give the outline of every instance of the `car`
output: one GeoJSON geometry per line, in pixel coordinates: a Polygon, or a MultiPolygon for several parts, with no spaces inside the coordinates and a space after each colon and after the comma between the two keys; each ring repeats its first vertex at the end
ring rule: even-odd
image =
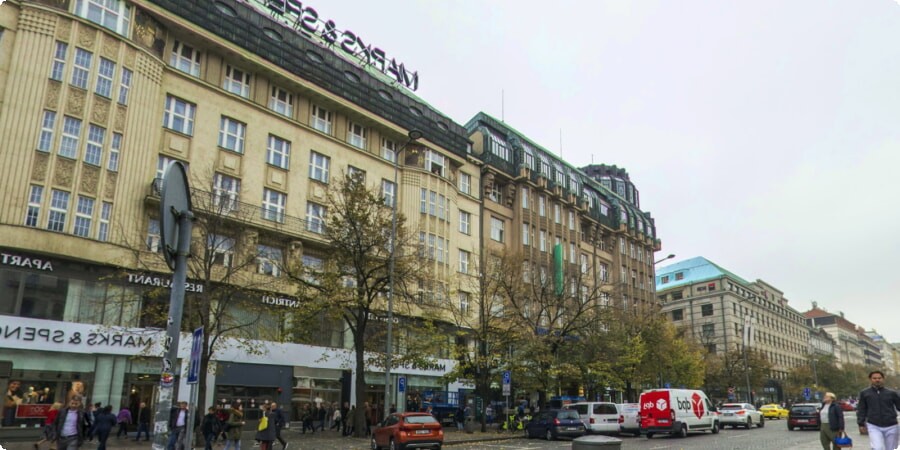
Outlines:
{"type": "Polygon", "coordinates": [[[852,404],[850,402],[844,401],[839,401],[838,404],[843,411],[848,412],[856,411],[856,407],[852,404]]]}
{"type": "Polygon", "coordinates": [[[714,434],[719,432],[719,416],[704,391],[689,389],[654,389],[642,392],[640,398],[641,431],[650,439],[657,434],[672,434],[685,438],[690,431],[709,431],[714,434]]]}
{"type": "Polygon", "coordinates": [[[788,417],[789,411],[779,405],[775,404],[768,404],[760,407],[759,410],[763,415],[764,418],[769,419],[785,419],[788,417]]]}
{"type": "Polygon", "coordinates": [[[611,434],[619,432],[619,411],[616,403],[602,402],[579,402],[564,406],[563,409],[576,410],[584,425],[587,433],[606,433],[611,434]]]}
{"type": "Polygon", "coordinates": [[[752,404],[746,403],[724,403],[719,409],[720,418],[719,427],[730,426],[734,428],[741,426],[749,429],[754,425],[760,428],[766,424],[763,416],[752,404]]]}
{"type": "Polygon", "coordinates": [[[625,403],[617,405],[619,412],[618,424],[620,434],[625,433],[632,434],[635,436],[639,436],[641,432],[640,427],[640,405],[637,403],[625,403]]]}
{"type": "Polygon", "coordinates": [[[576,438],[586,434],[586,429],[577,411],[570,409],[556,409],[538,412],[524,427],[524,436],[529,439],[538,436],[543,436],[548,440],[555,440],[562,436],[576,438]]]}
{"type": "Polygon", "coordinates": [[[807,428],[820,429],[820,420],[818,404],[805,403],[807,404],[796,404],[791,406],[787,422],[787,427],[789,431],[793,431],[795,427],[802,429],[807,428]]]}
{"type": "Polygon", "coordinates": [[[378,450],[384,448],[392,450],[419,448],[441,449],[444,441],[444,434],[442,426],[434,416],[428,413],[420,412],[406,412],[402,413],[394,413],[388,416],[377,428],[373,428],[371,436],[371,450],[378,450]]]}

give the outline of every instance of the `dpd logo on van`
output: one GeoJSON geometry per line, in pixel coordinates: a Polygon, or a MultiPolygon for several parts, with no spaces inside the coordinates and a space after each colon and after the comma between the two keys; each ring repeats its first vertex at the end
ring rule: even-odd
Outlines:
{"type": "Polygon", "coordinates": [[[665,399],[659,399],[656,403],[657,410],[664,411],[668,408],[667,402],[665,399]]]}
{"type": "Polygon", "coordinates": [[[704,415],[704,403],[702,398],[699,394],[695,392],[691,398],[691,404],[694,415],[699,419],[704,415]]]}

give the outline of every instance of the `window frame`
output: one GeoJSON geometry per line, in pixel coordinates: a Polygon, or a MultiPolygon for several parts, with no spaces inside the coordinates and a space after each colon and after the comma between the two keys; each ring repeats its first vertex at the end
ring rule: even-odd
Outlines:
{"type": "Polygon", "coordinates": [[[130,93],[131,84],[133,77],[133,73],[130,69],[123,67],[120,76],[120,84],[119,95],[117,101],[120,105],[127,106],[128,102],[128,97],[130,93]]]}
{"type": "Polygon", "coordinates": [[[197,49],[176,39],[174,41],[172,50],[170,53],[169,65],[179,71],[193,76],[199,78],[200,76],[202,54],[197,49]],[[185,54],[186,49],[190,54],[185,54]]]}
{"type": "Polygon", "coordinates": [[[230,64],[226,64],[225,72],[222,87],[226,91],[244,98],[250,98],[251,73],[243,69],[238,68],[230,64]]]}
{"type": "Polygon", "coordinates": [[[498,218],[494,216],[491,216],[491,220],[490,237],[494,241],[502,243],[504,242],[505,222],[503,219],[498,218]]]}
{"type": "Polygon", "coordinates": [[[75,87],[86,90],[89,84],[93,58],[93,53],[76,46],[72,75],[70,80],[70,84],[75,87]]]}
{"type": "Polygon", "coordinates": [[[54,53],[53,61],[51,67],[50,79],[62,82],[66,79],[65,68],[67,57],[68,47],[68,43],[60,41],[56,41],[56,47],[54,53]]]}
{"type": "Polygon", "coordinates": [[[103,149],[106,133],[106,129],[92,123],[89,123],[84,156],[84,162],[91,165],[99,167],[102,165],[103,157],[103,149]]]}
{"type": "Polygon", "coordinates": [[[101,209],[99,219],[98,221],[97,240],[104,242],[108,241],[109,228],[111,215],[112,203],[103,201],[101,204],[101,209]]]}
{"type": "Polygon", "coordinates": [[[246,124],[228,116],[222,115],[220,118],[220,125],[217,144],[221,148],[241,154],[243,154],[246,134],[246,124]]]}
{"type": "Polygon", "coordinates": [[[325,217],[327,213],[327,208],[323,205],[309,201],[307,203],[306,213],[307,231],[319,234],[324,234],[325,217]]]}
{"type": "Polygon", "coordinates": [[[324,184],[328,184],[330,175],[330,157],[324,154],[312,150],[310,151],[309,170],[309,178],[320,182],[324,184]]]}
{"type": "Polygon", "coordinates": [[[346,139],[349,145],[362,149],[367,149],[367,143],[368,129],[364,126],[356,122],[348,121],[348,126],[346,139]]]}
{"type": "Polygon", "coordinates": [[[270,95],[268,104],[268,108],[273,111],[286,117],[293,118],[293,93],[276,85],[272,85],[270,91],[270,95]],[[283,95],[284,99],[281,98],[283,95]]]}
{"type": "Polygon", "coordinates": [[[328,135],[331,135],[334,121],[333,114],[331,111],[323,108],[316,104],[311,105],[310,124],[311,127],[319,131],[328,135]]]}
{"type": "Polygon", "coordinates": [[[91,233],[93,211],[95,203],[95,199],[86,196],[78,195],[76,200],[75,217],[72,228],[72,234],[81,237],[89,237],[91,233]]]}
{"type": "Polygon", "coordinates": [[[213,206],[219,211],[223,213],[227,213],[237,209],[240,197],[241,185],[241,179],[217,172],[215,172],[213,180],[213,206]]]}
{"type": "Polygon", "coordinates": [[[459,210],[459,224],[458,231],[466,235],[471,235],[471,213],[467,212],[468,211],[459,210]]]}
{"type": "Polygon", "coordinates": [[[40,222],[40,214],[43,195],[44,190],[44,186],[32,184],[29,193],[29,197],[26,211],[26,215],[24,224],[25,226],[35,228],[39,226],[40,222]]]}
{"type": "Polygon", "coordinates": [[[459,181],[458,185],[460,192],[465,193],[463,194],[471,195],[471,175],[465,172],[460,171],[459,176],[459,181]]]}
{"type": "Polygon", "coordinates": [[[45,110],[41,120],[41,129],[38,142],[37,150],[48,153],[52,151],[57,113],[56,111],[49,110],[45,110]]]}
{"type": "Polygon", "coordinates": [[[386,206],[393,208],[395,204],[396,200],[396,184],[392,181],[386,179],[382,179],[382,198],[386,206]]]}
{"type": "Polygon", "coordinates": [[[94,93],[108,99],[112,99],[113,82],[115,74],[116,66],[115,62],[101,56],[98,66],[97,77],[95,81],[94,93]]]}
{"type": "Polygon", "coordinates": [[[267,220],[279,223],[284,223],[285,217],[287,194],[268,188],[264,188],[261,210],[261,218],[267,220]]]}
{"type": "Polygon", "coordinates": [[[61,134],[61,138],[59,142],[58,153],[60,156],[72,159],[78,159],[78,153],[80,145],[80,139],[83,120],[66,115],[63,120],[63,129],[61,134]]]}
{"type": "Polygon", "coordinates": [[[102,1],[90,0],[76,0],[74,10],[76,15],[113,31],[123,36],[128,37],[130,29],[132,8],[126,1],[120,0],[106,0],[102,1]],[[112,9],[107,6],[110,1],[115,2],[116,9],[112,9]],[[92,13],[96,13],[99,8],[100,18],[92,17],[92,13]],[[108,18],[111,16],[115,17],[111,24],[108,18]]]}
{"type": "Polygon", "coordinates": [[[196,113],[196,104],[167,93],[164,114],[163,127],[173,131],[179,133],[189,136],[193,135],[194,118],[196,113]],[[178,109],[183,109],[183,112],[179,112],[178,109]],[[180,122],[181,126],[178,126],[180,122]]]}
{"type": "Polygon", "coordinates": [[[109,157],[107,161],[107,170],[114,172],[118,172],[119,168],[120,155],[121,151],[121,143],[124,138],[122,133],[118,133],[114,132],[111,139],[110,148],[110,152],[109,157]]]}
{"type": "Polygon", "coordinates": [[[284,169],[289,171],[291,148],[291,142],[278,136],[269,133],[267,140],[266,161],[267,164],[284,169]]]}
{"type": "Polygon", "coordinates": [[[51,198],[47,223],[47,230],[57,232],[65,232],[66,228],[68,213],[69,201],[71,196],[70,192],[55,189],[51,189],[51,198]]]}

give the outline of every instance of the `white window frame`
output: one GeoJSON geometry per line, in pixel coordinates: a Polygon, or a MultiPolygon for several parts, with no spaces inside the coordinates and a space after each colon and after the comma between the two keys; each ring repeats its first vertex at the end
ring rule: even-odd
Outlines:
{"type": "Polygon", "coordinates": [[[490,236],[492,240],[499,242],[504,242],[504,234],[505,222],[501,219],[491,216],[491,223],[490,236]]]}
{"type": "Polygon", "coordinates": [[[277,113],[287,117],[293,117],[293,94],[290,92],[280,87],[272,85],[271,90],[271,94],[269,99],[268,108],[277,113]]]}
{"type": "Polygon", "coordinates": [[[393,182],[382,178],[382,197],[385,205],[389,207],[394,207],[394,203],[396,200],[396,184],[393,182]]]}
{"type": "Polygon", "coordinates": [[[243,154],[246,131],[246,124],[227,116],[222,115],[220,119],[220,127],[218,137],[218,146],[222,148],[243,154]]]}
{"type": "Polygon", "coordinates": [[[539,202],[538,207],[539,205],[539,215],[542,217],[546,217],[546,197],[543,195],[539,195],[538,198],[539,202]]]}
{"type": "Polygon", "coordinates": [[[114,31],[119,34],[128,37],[131,18],[131,6],[125,0],[76,0],[75,14],[97,24],[114,31]]]}
{"type": "Polygon", "coordinates": [[[575,262],[576,264],[576,247],[574,242],[570,242],[569,249],[569,262],[574,264],[575,262]]]}
{"type": "Polygon", "coordinates": [[[102,202],[100,214],[99,219],[99,223],[97,235],[97,240],[105,242],[108,241],[108,237],[110,221],[111,215],[112,203],[108,202],[102,202]]]}
{"type": "Polygon", "coordinates": [[[330,161],[330,157],[315,151],[310,151],[309,172],[309,178],[325,184],[329,184],[330,161]]]}
{"type": "Polygon", "coordinates": [[[77,198],[75,213],[75,219],[73,223],[72,234],[82,237],[89,237],[92,224],[92,218],[95,200],[91,198],[79,195],[77,198]]]}
{"type": "Polygon", "coordinates": [[[102,162],[103,151],[106,129],[91,123],[89,126],[87,141],[84,157],[85,163],[96,166],[100,166],[102,162]]]}
{"type": "Polygon", "coordinates": [[[460,210],[459,213],[459,231],[464,234],[469,235],[471,234],[471,214],[468,212],[460,210]]]}
{"type": "Polygon", "coordinates": [[[438,152],[428,149],[425,154],[425,169],[430,172],[435,174],[441,177],[445,177],[446,165],[446,157],[438,152]]]}
{"type": "Polygon", "coordinates": [[[86,90],[89,82],[93,53],[89,51],[76,47],[73,69],[71,80],[71,84],[76,87],[86,90]]]}
{"type": "Polygon", "coordinates": [[[274,277],[280,277],[281,273],[281,264],[283,260],[283,252],[281,248],[262,244],[257,244],[257,273],[274,277]]]}
{"type": "Polygon", "coordinates": [[[156,175],[156,179],[162,180],[165,171],[169,165],[177,160],[164,155],[158,155],[157,170],[156,175]]]}
{"type": "Polygon", "coordinates": [[[231,267],[233,260],[235,243],[235,239],[215,234],[209,234],[207,240],[207,245],[209,250],[212,255],[212,263],[221,265],[227,267],[231,267]]]}
{"type": "Polygon", "coordinates": [[[110,153],[107,165],[107,169],[113,172],[117,172],[119,168],[119,162],[121,150],[121,144],[124,136],[120,133],[116,133],[114,132],[112,137],[110,149],[110,153]]]}
{"type": "Polygon", "coordinates": [[[559,204],[558,203],[554,203],[553,208],[554,206],[554,219],[555,223],[560,224],[561,224],[562,219],[561,212],[561,208],[559,204]]]}
{"type": "Polygon", "coordinates": [[[160,224],[159,220],[152,218],[148,220],[148,224],[146,242],[147,250],[154,253],[158,253],[161,249],[161,245],[160,224]]]}
{"type": "Polygon", "coordinates": [[[357,123],[348,120],[347,141],[352,146],[362,149],[366,149],[368,132],[367,128],[357,123]]]}
{"type": "Polygon", "coordinates": [[[465,314],[469,312],[469,294],[463,291],[459,291],[458,294],[459,305],[459,309],[462,314],[465,314]]]}
{"type": "Polygon", "coordinates": [[[529,209],[529,191],[528,187],[522,187],[521,190],[521,207],[524,209],[529,209]]]}
{"type": "Polygon", "coordinates": [[[51,79],[62,82],[65,78],[65,67],[67,56],[68,44],[64,42],[56,41],[56,47],[53,60],[50,77],[51,79]]]}
{"type": "Polygon", "coordinates": [[[66,228],[70,194],[69,192],[53,189],[51,192],[51,200],[49,210],[47,225],[47,229],[51,231],[64,232],[66,228]]]}
{"type": "Polygon", "coordinates": [[[311,127],[319,131],[330,135],[332,131],[333,117],[332,112],[313,104],[310,118],[311,124],[310,122],[311,127]]]}
{"type": "Polygon", "coordinates": [[[523,223],[522,226],[522,241],[523,245],[528,246],[530,245],[529,234],[530,229],[530,225],[527,223],[523,223]]]}
{"type": "Polygon", "coordinates": [[[95,93],[106,98],[112,98],[113,78],[115,74],[115,70],[116,66],[115,62],[100,56],[100,62],[98,66],[97,78],[95,82],[95,93]]]}
{"type": "Polygon", "coordinates": [[[327,208],[323,205],[312,202],[307,202],[306,220],[307,222],[307,231],[308,231],[320,234],[324,233],[324,226],[325,216],[327,213],[327,208]]]}
{"type": "Polygon", "coordinates": [[[382,158],[389,161],[396,163],[397,153],[397,147],[396,142],[385,138],[382,139],[381,152],[382,158]]]}
{"type": "Polygon", "coordinates": [[[62,136],[59,144],[58,155],[77,160],[82,122],[80,119],[68,116],[64,116],[62,136]]]}
{"type": "Polygon", "coordinates": [[[547,251],[547,231],[543,229],[541,229],[539,233],[539,249],[542,253],[547,251]]]}
{"type": "Polygon", "coordinates": [[[464,172],[459,172],[459,191],[465,194],[471,195],[471,175],[464,172]]]}
{"type": "Polygon", "coordinates": [[[215,173],[213,183],[213,204],[217,211],[224,213],[230,212],[237,209],[240,196],[241,184],[241,180],[237,178],[219,173],[215,173]]]}
{"type": "Polygon", "coordinates": [[[50,152],[53,146],[53,138],[57,113],[55,111],[45,110],[42,118],[42,122],[37,149],[46,152],[50,152]]]}
{"type": "Polygon", "coordinates": [[[576,230],[575,221],[575,215],[574,211],[569,210],[571,211],[568,211],[568,224],[569,230],[574,231],[576,230]]]}
{"type": "Polygon", "coordinates": [[[264,188],[262,203],[262,218],[279,223],[283,223],[285,219],[286,201],[287,194],[266,188],[264,188]]]}
{"type": "Polygon", "coordinates": [[[508,147],[505,142],[491,134],[490,139],[491,153],[499,157],[505,161],[510,161],[510,152],[508,147]]]}
{"type": "Polygon", "coordinates": [[[24,225],[30,227],[37,227],[40,222],[40,212],[44,187],[39,185],[31,185],[28,202],[25,221],[24,225]]]}
{"type": "Polygon", "coordinates": [[[459,265],[458,269],[459,273],[468,274],[469,272],[469,268],[470,252],[460,249],[458,253],[459,265]]]}
{"type": "Polygon", "coordinates": [[[223,89],[229,92],[248,99],[250,95],[250,86],[251,74],[247,71],[243,69],[237,68],[227,63],[223,85],[223,89]]]}
{"type": "Polygon", "coordinates": [[[183,99],[167,94],[164,115],[163,126],[171,130],[187,135],[192,136],[193,132],[194,118],[196,109],[196,105],[183,99]]]}
{"type": "Polygon", "coordinates": [[[589,262],[588,257],[586,254],[582,253],[580,256],[580,264],[581,274],[583,275],[588,273],[589,267],[588,260],[589,262]]]}
{"type": "Polygon", "coordinates": [[[289,169],[291,146],[291,142],[269,133],[267,143],[267,154],[266,163],[287,170],[289,169]]]}
{"type": "Polygon", "coordinates": [[[535,170],[535,158],[533,153],[527,146],[524,150],[524,163],[531,171],[535,170]]]}
{"type": "Polygon", "coordinates": [[[119,104],[127,106],[128,102],[128,98],[130,91],[131,84],[133,76],[133,72],[129,69],[123,67],[120,77],[120,87],[118,99],[119,104]]]}
{"type": "Polygon", "coordinates": [[[200,77],[201,59],[201,53],[191,46],[177,40],[174,41],[169,64],[176,69],[180,71],[196,77],[200,77]]]}

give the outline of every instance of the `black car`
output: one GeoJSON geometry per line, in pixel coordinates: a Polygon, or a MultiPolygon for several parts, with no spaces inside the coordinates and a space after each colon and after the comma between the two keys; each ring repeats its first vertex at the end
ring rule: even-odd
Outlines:
{"type": "Polygon", "coordinates": [[[818,405],[814,404],[797,404],[790,407],[787,423],[788,430],[793,431],[795,427],[800,429],[807,428],[820,429],[820,418],[818,405]]]}
{"type": "Polygon", "coordinates": [[[524,433],[526,438],[531,438],[537,436],[544,436],[548,440],[554,440],[561,436],[572,437],[579,437],[585,435],[585,428],[577,411],[573,410],[550,410],[537,413],[524,427],[524,433]]]}

